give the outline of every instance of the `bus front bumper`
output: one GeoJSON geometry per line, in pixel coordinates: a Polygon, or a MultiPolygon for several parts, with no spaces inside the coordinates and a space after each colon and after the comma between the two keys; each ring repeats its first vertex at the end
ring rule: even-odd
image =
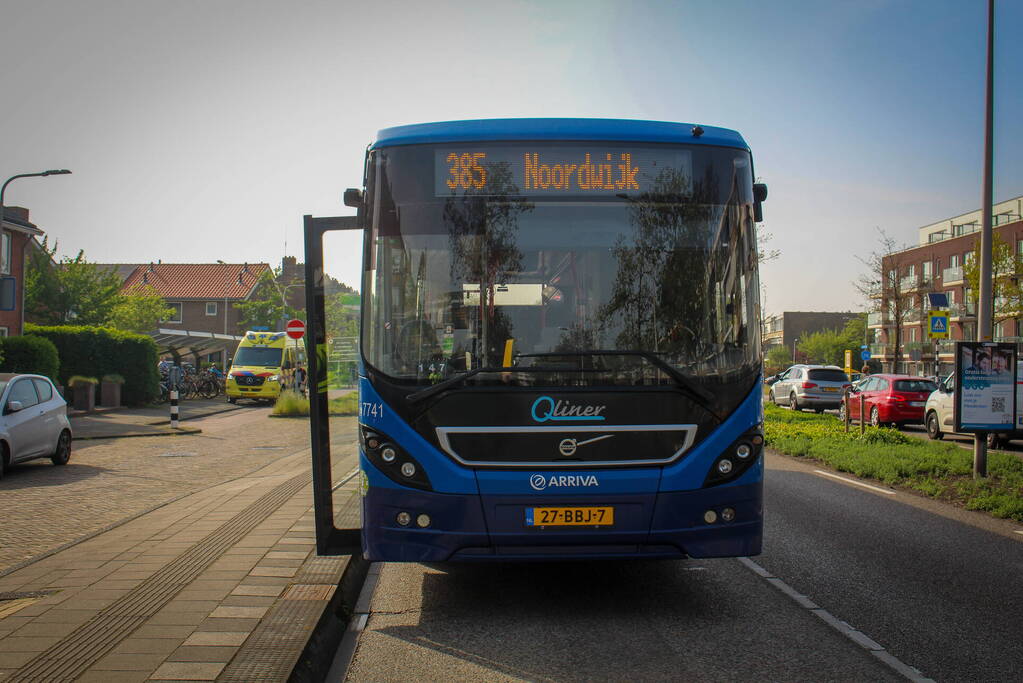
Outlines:
{"type": "Polygon", "coordinates": [[[762,524],[762,482],[679,492],[600,496],[587,495],[533,496],[456,495],[397,488],[369,487],[363,499],[363,549],[369,561],[416,562],[543,560],[637,558],[728,557],[758,555],[761,550],[762,524]],[[534,527],[525,525],[527,507],[599,505],[615,507],[615,525],[600,527],[534,527]],[[723,522],[721,513],[726,507],[735,511],[734,521],[723,522]],[[404,527],[396,521],[402,511],[409,514],[410,524],[404,527]],[[429,516],[429,524],[422,528],[417,523],[421,515],[429,516]],[[715,522],[705,522],[708,511],[715,511],[715,522]]]}

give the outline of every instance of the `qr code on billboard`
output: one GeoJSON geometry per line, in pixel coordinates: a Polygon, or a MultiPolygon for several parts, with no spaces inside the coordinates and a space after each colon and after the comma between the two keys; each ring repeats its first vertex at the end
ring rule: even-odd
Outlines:
{"type": "Polygon", "coordinates": [[[994,413],[1005,413],[1005,397],[992,397],[991,402],[991,411],[994,413]]]}

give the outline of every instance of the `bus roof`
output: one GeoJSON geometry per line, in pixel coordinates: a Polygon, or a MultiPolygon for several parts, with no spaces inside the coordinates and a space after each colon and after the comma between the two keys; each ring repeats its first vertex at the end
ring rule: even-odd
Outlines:
{"type": "Polygon", "coordinates": [[[397,126],[380,130],[371,149],[403,145],[438,143],[525,140],[565,140],[682,143],[732,147],[748,150],[747,144],[738,132],[724,128],[700,125],[704,132],[700,137],[693,137],[694,124],[638,120],[563,118],[521,118],[517,119],[490,119],[438,122],[397,126]]]}

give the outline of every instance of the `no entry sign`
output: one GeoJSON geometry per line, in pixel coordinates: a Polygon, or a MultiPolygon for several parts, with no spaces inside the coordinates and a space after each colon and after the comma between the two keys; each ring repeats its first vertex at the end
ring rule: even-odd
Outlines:
{"type": "Polygon", "coordinates": [[[303,337],[305,333],[305,324],[303,321],[296,319],[292,319],[286,324],[285,329],[286,332],[289,337],[295,339],[299,339],[303,337]]]}

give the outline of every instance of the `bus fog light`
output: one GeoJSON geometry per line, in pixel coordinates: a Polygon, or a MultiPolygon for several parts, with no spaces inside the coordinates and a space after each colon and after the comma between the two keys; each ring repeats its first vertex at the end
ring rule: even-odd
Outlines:
{"type": "Polygon", "coordinates": [[[752,450],[749,444],[743,443],[738,445],[736,449],[735,454],[739,459],[744,460],[750,457],[752,450]]]}
{"type": "Polygon", "coordinates": [[[380,440],[375,436],[371,436],[367,438],[366,443],[367,447],[372,450],[376,450],[381,444],[380,440]]]}
{"type": "Polygon", "coordinates": [[[384,462],[391,463],[395,460],[397,453],[393,447],[388,446],[384,448],[381,452],[381,457],[384,462]]]}
{"type": "Polygon", "coordinates": [[[717,467],[718,471],[722,474],[727,474],[731,472],[733,468],[733,464],[731,460],[725,458],[718,461],[717,467]]]}
{"type": "Polygon", "coordinates": [[[421,514],[417,516],[416,521],[417,525],[421,528],[427,528],[431,523],[431,518],[426,514],[421,514]]]}
{"type": "Polygon", "coordinates": [[[406,462],[401,465],[400,470],[403,476],[410,478],[416,474],[416,468],[414,464],[410,462],[406,462]]]}
{"type": "Polygon", "coordinates": [[[755,435],[752,439],[752,440],[755,445],[759,445],[763,443],[763,437],[760,435],[755,435]]]}
{"type": "Polygon", "coordinates": [[[717,521],[717,513],[713,510],[707,510],[704,514],[703,518],[706,523],[711,524],[717,521]]]}
{"type": "Polygon", "coordinates": [[[411,515],[407,512],[402,511],[397,514],[396,519],[397,523],[402,526],[408,526],[411,522],[411,515]]]}
{"type": "Polygon", "coordinates": [[[721,519],[725,522],[730,522],[734,521],[736,514],[734,509],[730,508],[724,508],[721,513],[721,519]]]}

